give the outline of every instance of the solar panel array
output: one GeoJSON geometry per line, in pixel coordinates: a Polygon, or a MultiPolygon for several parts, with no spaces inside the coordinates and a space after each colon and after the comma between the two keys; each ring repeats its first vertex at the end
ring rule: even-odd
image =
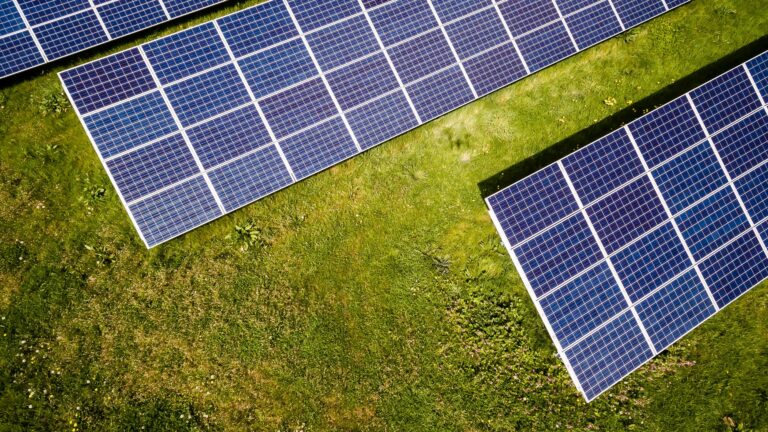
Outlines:
{"type": "Polygon", "coordinates": [[[768,53],[763,54],[486,199],[491,215],[572,379],[589,402],[768,276],[768,142],[768,53]]]}
{"type": "Polygon", "coordinates": [[[225,0],[0,0],[0,79],[66,56],[208,7],[225,0]]]}
{"type": "Polygon", "coordinates": [[[502,1],[480,0],[273,0],[62,73],[61,78],[147,246],[155,245],[316,173],[589,46],[663,12],[684,1],[642,0],[579,1],[571,0],[502,1]]]}

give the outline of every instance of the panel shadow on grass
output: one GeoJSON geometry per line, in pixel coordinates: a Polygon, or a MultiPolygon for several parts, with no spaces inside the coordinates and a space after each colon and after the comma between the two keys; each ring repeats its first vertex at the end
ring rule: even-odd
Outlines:
{"type": "Polygon", "coordinates": [[[536,154],[525,159],[478,183],[480,194],[483,199],[509,186],[546,166],[556,162],[577,150],[618,129],[624,125],[638,118],[642,115],[665,104],[760,54],[768,48],[768,36],[764,36],[759,39],[696,71],[643,99],[617,112],[536,154]]]}

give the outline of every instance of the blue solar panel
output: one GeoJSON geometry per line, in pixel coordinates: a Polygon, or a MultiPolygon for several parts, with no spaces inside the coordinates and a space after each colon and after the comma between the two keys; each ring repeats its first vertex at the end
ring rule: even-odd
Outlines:
{"type": "Polygon", "coordinates": [[[768,219],[768,164],[763,164],[735,182],[736,188],[750,216],[755,223],[759,223],[768,219]]]}
{"type": "MultiPolygon", "coordinates": [[[[551,0],[494,3],[490,0],[362,0],[345,0],[331,3],[312,0],[271,0],[60,74],[63,82],[96,147],[108,163],[171,138],[183,140],[221,214],[283,187],[286,171],[292,182],[308,176],[508,84],[577,51],[567,25],[591,44],[620,32],[617,17],[606,14],[605,4],[561,1],[561,15],[551,0]],[[268,163],[254,155],[273,144],[268,163]],[[253,169],[253,183],[243,177],[245,169],[253,169]],[[275,177],[257,170],[277,169],[275,177]],[[230,188],[219,182],[238,182],[230,188]],[[222,197],[217,189],[227,189],[222,197]]],[[[209,0],[98,0],[95,5],[110,32],[129,32],[160,19],[161,4],[170,18],[213,3],[209,0]]],[[[576,210],[574,200],[564,207],[529,209],[542,218],[529,224],[527,236],[541,231],[576,210]]],[[[553,202],[571,194],[560,173],[560,185],[538,184],[552,194],[553,202]]],[[[616,154],[637,168],[638,159],[630,160],[631,143],[626,135],[622,141],[624,154],[616,154]]],[[[616,186],[631,179],[633,171],[617,171],[616,186]]],[[[182,232],[163,228],[145,239],[182,232]]],[[[578,188],[598,187],[589,178],[579,179],[578,188]]],[[[134,175],[151,177],[154,173],[133,170],[134,175]]],[[[81,14],[93,14],[93,8],[86,7],[81,14]]],[[[166,223],[165,213],[156,213],[166,223]]],[[[17,25],[9,18],[7,27],[17,25]]],[[[613,188],[605,181],[600,187],[613,188]]]]}
{"type": "Polygon", "coordinates": [[[239,58],[247,54],[261,50],[299,35],[298,31],[294,25],[290,15],[284,4],[278,1],[269,1],[258,7],[249,8],[221,18],[217,21],[223,34],[235,56],[239,58]]]}
{"type": "Polygon", "coordinates": [[[222,2],[222,0],[162,0],[171,18],[175,18],[181,16],[195,12],[222,2]]]}
{"type": "Polygon", "coordinates": [[[641,178],[598,201],[586,210],[593,225],[608,254],[613,253],[631,241],[639,237],[664,221],[667,217],[662,204],[651,183],[646,176],[641,178]]]}
{"type": "Polygon", "coordinates": [[[577,51],[574,45],[568,34],[564,24],[559,21],[520,37],[517,42],[524,58],[532,72],[537,71],[558,61],[563,59],[577,51]]]}
{"type": "Polygon", "coordinates": [[[108,41],[109,37],[104,30],[94,12],[89,10],[75,15],[65,17],[59,20],[43,24],[35,29],[36,36],[49,60],[57,59],[65,56],[108,41]],[[63,38],[61,34],[68,34],[68,38],[63,38]]]}
{"type": "Polygon", "coordinates": [[[90,8],[89,0],[47,0],[43,1],[37,0],[18,0],[18,3],[22,10],[30,25],[37,25],[46,22],[90,8]]]}
{"type": "Polygon", "coordinates": [[[496,215],[505,235],[511,246],[515,246],[523,240],[539,232],[576,211],[578,206],[570,191],[567,183],[561,171],[555,165],[551,165],[521,181],[488,198],[489,205],[496,210],[496,215]],[[530,196],[538,197],[536,201],[528,200],[530,196]]]}
{"type": "Polygon", "coordinates": [[[25,28],[24,21],[16,8],[12,0],[0,0],[0,35],[6,35],[25,28]]]}
{"type": "Polygon", "coordinates": [[[676,218],[677,223],[695,259],[700,260],[747,229],[749,224],[731,188],[724,188],[715,194],[702,201],[676,218]]]}
{"type": "Polygon", "coordinates": [[[493,7],[447,25],[446,30],[460,58],[464,59],[495,47],[510,40],[502,21],[493,7]]]}
{"type": "Polygon", "coordinates": [[[280,90],[312,77],[317,76],[318,72],[309,54],[301,40],[296,39],[259,53],[239,61],[240,67],[255,96],[259,98],[272,94],[280,90]]]}
{"type": "Polygon", "coordinates": [[[282,137],[298,131],[337,114],[338,112],[329,93],[321,80],[316,78],[263,100],[262,108],[267,119],[277,137],[282,137]]]}
{"type": "Polygon", "coordinates": [[[167,20],[165,13],[162,6],[158,0],[117,0],[116,2],[107,4],[103,7],[99,9],[99,13],[109,34],[112,38],[116,38],[127,35],[146,28],[154,26],[167,20]]]}
{"type": "Polygon", "coordinates": [[[373,24],[385,46],[389,46],[423,33],[438,26],[437,20],[432,13],[427,0],[397,0],[372,11],[369,14],[373,24]]]}
{"type": "Polygon", "coordinates": [[[768,99],[768,53],[764,53],[747,63],[747,67],[756,85],[764,100],[768,99]]]}
{"type": "Polygon", "coordinates": [[[587,400],[591,400],[651,358],[653,354],[647,343],[637,322],[631,312],[625,312],[615,318],[607,324],[577,343],[565,353],[570,363],[587,400]]]}
{"type": "Polygon", "coordinates": [[[706,136],[700,125],[692,108],[685,97],[681,97],[666,105],[631,123],[629,128],[639,148],[649,167],[653,168],[662,162],[675,155],[694,144],[703,140],[706,136]]]}
{"type": "MultiPolygon", "coordinates": [[[[768,249],[762,239],[768,235],[768,118],[765,106],[755,105],[757,81],[744,67],[736,68],[578,151],[487,198],[492,218],[576,385],[589,402],[647,360],[673,343],[728,303],[768,277],[768,249]],[[701,123],[709,124],[706,135],[701,123]]],[[[578,7],[577,0],[566,7],[578,7]]]]}
{"type": "Polygon", "coordinates": [[[617,253],[612,257],[612,261],[618,275],[623,284],[630,299],[634,302],[639,300],[688,268],[693,264],[686,252],[685,247],[676,233],[672,224],[668,222],[617,253]]]}
{"type": "Polygon", "coordinates": [[[302,30],[306,32],[310,31],[319,27],[327,25],[361,12],[359,5],[357,0],[335,0],[332,2],[326,2],[315,0],[291,0],[290,5],[297,19],[302,30]]]}
{"type": "Polygon", "coordinates": [[[108,161],[107,165],[112,173],[113,177],[126,201],[130,202],[199,173],[198,168],[182,137],[178,134],[171,137],[108,161]]]}
{"type": "Polygon", "coordinates": [[[227,211],[232,211],[286,186],[292,183],[291,177],[281,159],[275,146],[267,146],[214,170],[210,171],[210,179],[224,206],[227,211]]]}
{"type": "Polygon", "coordinates": [[[345,67],[329,73],[327,77],[332,90],[342,109],[347,110],[384,94],[400,88],[397,79],[383,54],[378,54],[345,67]]]}
{"type": "Polygon", "coordinates": [[[210,22],[161,39],[150,42],[143,47],[146,56],[160,82],[164,85],[228,62],[230,58],[223,43],[218,37],[215,27],[210,22]]]}
{"type": "Polygon", "coordinates": [[[662,13],[666,10],[663,0],[612,0],[615,7],[622,21],[627,28],[635,26],[640,23],[648,20],[662,13]]]}
{"type": "Polygon", "coordinates": [[[499,8],[514,37],[518,37],[533,30],[559,19],[554,3],[550,0],[533,0],[524,2],[512,1],[503,2],[499,4],[499,8]]]}
{"type": "Polygon", "coordinates": [[[246,88],[233,65],[229,64],[170,86],[165,89],[168,98],[182,125],[189,126],[243,105],[251,101],[246,88]]]}
{"type": "Polygon", "coordinates": [[[159,91],[155,91],[130,101],[124,104],[111,107],[86,118],[85,123],[89,130],[92,138],[102,157],[107,158],[175,132],[179,130],[159,91]]]}
{"type": "Polygon", "coordinates": [[[750,231],[740,237],[701,263],[701,271],[719,307],[725,306],[768,277],[768,258],[758,239],[754,233],[750,231]]]}
{"type": "Polygon", "coordinates": [[[637,305],[637,312],[657,351],[661,351],[669,346],[699,324],[715,313],[716,309],[709,298],[707,292],[697,274],[694,270],[690,270],[671,283],[657,291],[637,305]]]}
{"type": "Polygon", "coordinates": [[[431,120],[473,100],[473,94],[464,76],[457,65],[448,69],[426,78],[409,86],[408,90],[418,113],[423,121],[431,120]]]}
{"type": "Polygon", "coordinates": [[[270,143],[271,139],[255,107],[251,105],[227,114],[187,130],[188,137],[202,164],[206,168],[211,168],[270,143]]]}
{"type": "Polygon", "coordinates": [[[634,149],[633,145],[624,129],[620,129],[563,159],[563,164],[582,202],[586,205],[591,203],[602,196],[635,178],[644,172],[642,163],[634,149]]]}
{"type": "Polygon", "coordinates": [[[81,114],[85,114],[129,98],[155,88],[156,86],[147,66],[144,62],[138,49],[131,49],[62,73],[61,78],[71,98],[81,114]]]}
{"type": "Polygon", "coordinates": [[[331,166],[357,153],[357,150],[342,121],[338,119],[333,119],[289,138],[280,143],[288,161],[298,179],[302,179],[331,166]]]}
{"type": "Polygon", "coordinates": [[[423,77],[455,64],[455,59],[448,44],[441,31],[435,30],[431,32],[394,47],[390,52],[395,68],[404,82],[409,83],[423,77]]]}
{"type": "Polygon", "coordinates": [[[654,178],[660,190],[672,213],[676,214],[727,183],[728,181],[714,152],[708,142],[704,142],[671,160],[653,173],[654,178]]]}
{"type": "Polygon", "coordinates": [[[712,137],[713,141],[722,159],[729,174],[733,177],[740,176],[768,158],[768,146],[762,145],[766,136],[768,136],[768,113],[764,110],[760,110],[712,137]]]}
{"type": "Polygon", "coordinates": [[[690,93],[691,97],[708,131],[716,131],[760,107],[761,103],[744,69],[737,68],[721,76],[690,93]]]}
{"type": "Polygon", "coordinates": [[[540,300],[541,307],[558,339],[562,346],[569,346],[588,333],[629,307],[622,293],[607,264],[604,263],[588,271],[540,300]]]}
{"type": "Polygon", "coordinates": [[[330,26],[308,36],[307,39],[312,50],[316,57],[321,68],[326,71],[342,65],[360,57],[365,56],[380,50],[372,30],[363,16],[359,16],[349,20],[330,26]]]}
{"type": "Polygon", "coordinates": [[[582,214],[577,214],[539,235],[516,247],[514,251],[534,293],[539,297],[549,292],[556,287],[601,260],[603,257],[597,243],[591,233],[588,225],[582,214]]]}
{"type": "Polygon", "coordinates": [[[189,180],[129,206],[130,211],[147,244],[156,244],[186,232],[222,214],[210,190],[207,186],[204,179],[200,177],[195,177],[189,180]]]}
{"type": "Polygon", "coordinates": [[[347,114],[348,121],[362,149],[368,149],[415,127],[419,124],[403,93],[398,91],[353,110],[347,114]]]}
{"type": "Polygon", "coordinates": [[[16,70],[24,70],[42,63],[44,61],[32,37],[29,32],[23,31],[0,39],[0,77],[13,74],[16,70]]]}
{"type": "Polygon", "coordinates": [[[0,78],[8,76],[127,35],[224,1],[220,0],[108,0],[18,0],[18,8],[12,0],[0,0],[0,78]]]}
{"type": "Polygon", "coordinates": [[[608,2],[605,1],[579,11],[566,19],[566,23],[570,30],[580,49],[584,49],[612,36],[621,32],[621,25],[613,10],[608,2]]]}

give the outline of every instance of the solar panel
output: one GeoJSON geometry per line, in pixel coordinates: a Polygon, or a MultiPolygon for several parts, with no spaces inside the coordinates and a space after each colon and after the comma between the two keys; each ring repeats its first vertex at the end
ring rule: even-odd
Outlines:
{"type": "Polygon", "coordinates": [[[200,10],[226,0],[0,0],[0,79],[122,37],[200,10]]]}
{"type": "Polygon", "coordinates": [[[747,291],[768,277],[768,89],[768,51],[499,192],[486,199],[493,220],[576,387],[589,402],[747,291]]]}
{"type": "MultiPolygon", "coordinates": [[[[157,220],[136,213],[145,209],[137,204],[173,188],[185,192],[194,179],[196,190],[182,193],[200,194],[198,178],[205,180],[208,197],[219,205],[219,213],[209,213],[208,201],[199,210],[212,219],[274,192],[422,124],[625,29],[622,14],[611,7],[611,1],[583,2],[540,0],[535,2],[430,0],[361,1],[273,0],[59,74],[63,83],[148,247],[188,231],[189,225],[168,226],[176,220],[160,213],[157,220]],[[110,163],[116,153],[151,152],[171,137],[186,144],[186,159],[146,160],[142,171],[110,163]],[[172,183],[154,181],[172,178],[167,171],[175,170],[189,175],[172,183]],[[197,171],[188,173],[187,161],[196,160],[197,171]],[[139,189],[131,187],[137,182],[147,187],[139,189]]],[[[177,200],[179,214],[194,212],[198,201],[177,200]]],[[[657,13],[668,9],[662,0],[655,0],[657,13]]]]}

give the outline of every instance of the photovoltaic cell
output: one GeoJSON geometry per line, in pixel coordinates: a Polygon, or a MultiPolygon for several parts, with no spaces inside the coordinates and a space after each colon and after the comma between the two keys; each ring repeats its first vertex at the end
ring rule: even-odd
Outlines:
{"type": "MultiPolygon", "coordinates": [[[[271,0],[62,73],[60,77],[95,145],[107,165],[171,139],[184,144],[196,166],[196,173],[141,197],[134,196],[141,187],[131,187],[131,206],[195,178],[201,178],[222,214],[283,187],[344,160],[523,77],[577,51],[569,30],[585,40],[584,47],[621,32],[617,16],[608,14],[607,1],[560,1],[562,17],[551,0],[495,3],[489,0],[345,0],[331,3],[312,0],[271,0]],[[275,175],[259,171],[275,169],[275,175]]],[[[102,11],[107,33],[129,32],[159,18],[160,4],[171,17],[211,4],[209,0],[95,0],[96,9],[102,11]]],[[[562,207],[554,203],[571,193],[560,172],[533,187],[552,198],[552,206],[525,210],[542,217],[527,228],[520,240],[553,224],[577,210],[575,200],[562,207]]],[[[615,185],[630,179],[639,166],[639,157],[631,158],[631,139],[624,135],[620,152],[627,165],[615,170],[615,185]]],[[[142,237],[153,247],[161,236],[183,233],[165,226],[142,237]]],[[[157,215],[160,225],[174,219],[163,212],[144,212],[138,229],[150,222],[147,215],[157,215]]],[[[120,174],[154,178],[151,169],[166,170],[166,165],[151,165],[150,171],[135,169],[120,174]]],[[[596,188],[595,179],[573,175],[578,188],[596,188]]],[[[211,216],[207,206],[196,200],[202,211],[211,216]]],[[[155,184],[139,177],[136,185],[155,184]]],[[[92,6],[76,14],[93,14],[92,6]]],[[[598,187],[613,188],[605,182],[598,187]]],[[[6,27],[14,27],[12,17],[6,27]]]]}
{"type": "Polygon", "coordinates": [[[657,351],[662,351],[717,311],[708,296],[703,284],[694,270],[690,270],[674,281],[657,291],[637,305],[637,312],[657,351]]]}
{"type": "MultiPolygon", "coordinates": [[[[768,277],[768,185],[768,118],[765,105],[755,105],[768,52],[634,121],[624,127],[496,193],[486,199],[493,220],[573,380],[589,402],[726,305],[768,277]]],[[[576,1],[563,10],[579,6],[576,1]]]]}
{"type": "Polygon", "coordinates": [[[18,9],[12,0],[0,0],[0,79],[133,33],[222,2],[225,0],[94,0],[18,0],[18,9]]]}

